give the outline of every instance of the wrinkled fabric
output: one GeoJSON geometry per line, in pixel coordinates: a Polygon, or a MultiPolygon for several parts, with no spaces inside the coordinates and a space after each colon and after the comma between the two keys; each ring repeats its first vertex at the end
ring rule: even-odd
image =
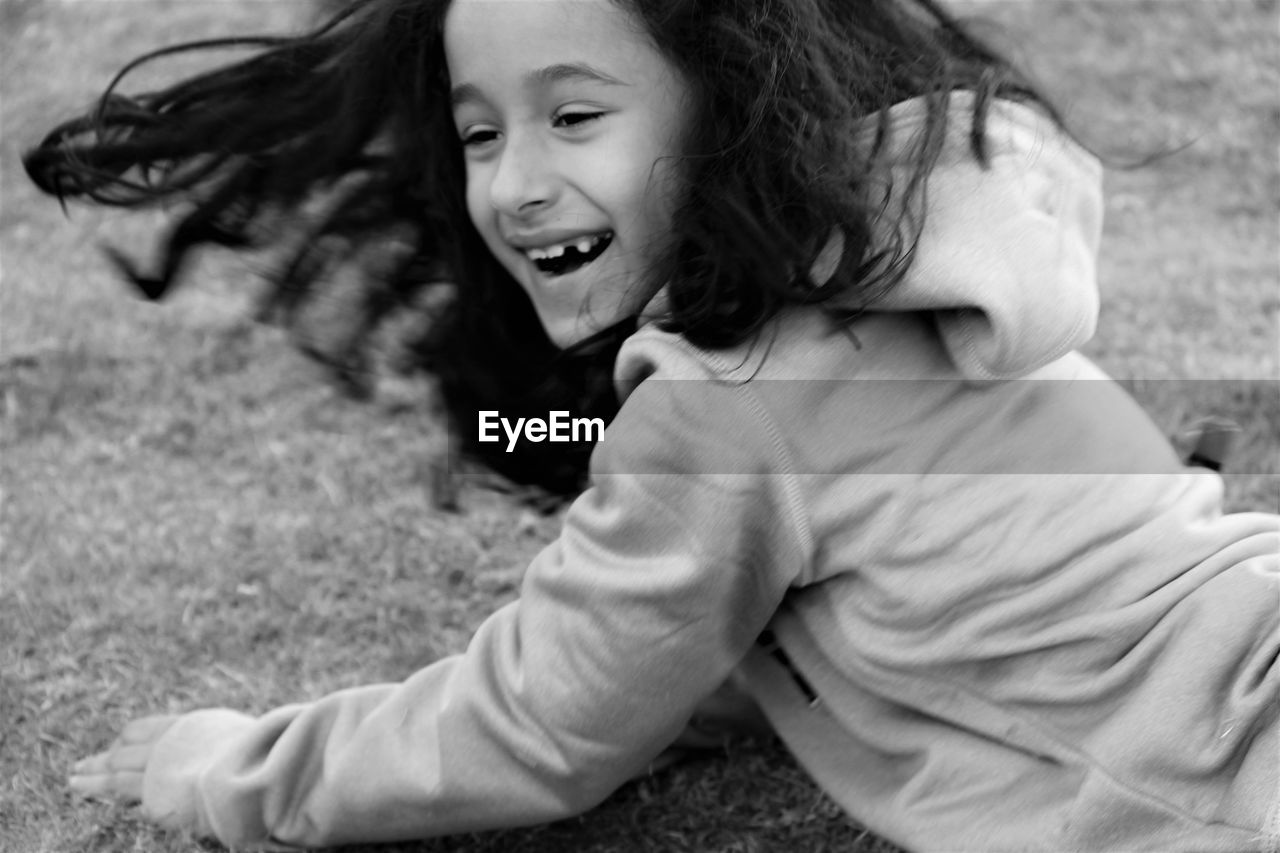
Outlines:
{"type": "MultiPolygon", "coordinates": [[[[970,146],[971,96],[954,93],[947,140],[926,185],[923,227],[904,281],[876,306],[877,310],[930,312],[950,359],[964,375],[979,379],[1017,378],[1076,349],[1093,336],[1099,307],[1095,268],[1103,220],[1102,171],[1098,161],[1055,130],[1031,107],[994,101],[986,133],[988,162],[984,165],[974,158],[970,146]]],[[[926,118],[919,102],[908,101],[891,110],[888,160],[905,161],[914,133],[926,118]]],[[[893,168],[887,189],[891,214],[910,204],[900,197],[909,177],[902,168],[893,168]]]]}
{"type": "MultiPolygon", "coordinates": [[[[1277,713],[1280,694],[1280,518],[1266,513],[1222,514],[1221,478],[1209,471],[1185,468],[1138,407],[1086,359],[1071,354],[1016,382],[974,382],[959,375],[926,318],[880,315],[853,325],[856,345],[818,314],[790,316],[763,364],[720,362],[722,376],[751,371],[761,429],[778,438],[800,496],[812,556],[769,625],[786,662],[753,648],[738,678],[813,777],[860,823],[910,849],[948,851],[1045,850],[1253,851],[1273,849],[1280,762],[1277,713]],[[784,380],[786,365],[848,377],[840,381],[784,380]],[[834,440],[844,430],[857,441],[834,440]]],[[[652,365],[675,359],[685,343],[644,333],[625,354],[652,365]]],[[[745,428],[717,422],[707,440],[735,445],[745,428]]]]}

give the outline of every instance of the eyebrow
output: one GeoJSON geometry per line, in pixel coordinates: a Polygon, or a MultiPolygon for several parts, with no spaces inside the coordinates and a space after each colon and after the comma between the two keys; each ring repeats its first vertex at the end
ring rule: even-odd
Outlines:
{"type": "MultiPolygon", "coordinates": [[[[573,63],[559,63],[537,69],[526,75],[526,81],[538,84],[546,84],[569,81],[592,82],[612,86],[627,86],[630,85],[586,63],[575,62],[573,63]]],[[[474,84],[464,83],[452,89],[450,95],[451,107],[456,107],[466,102],[484,100],[480,90],[474,84]]]]}
{"type": "Polygon", "coordinates": [[[574,80],[590,82],[596,82],[614,86],[625,86],[626,84],[608,74],[585,63],[562,63],[544,67],[533,72],[528,76],[537,82],[544,83],[550,83],[574,80]]]}

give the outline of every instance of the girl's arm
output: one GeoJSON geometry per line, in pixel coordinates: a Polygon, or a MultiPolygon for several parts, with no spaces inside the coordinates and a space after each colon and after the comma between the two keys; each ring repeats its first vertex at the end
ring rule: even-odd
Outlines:
{"type": "Polygon", "coordinates": [[[714,387],[704,382],[642,382],[593,456],[593,486],[572,506],[562,536],[537,556],[528,571],[520,600],[498,611],[482,625],[465,653],[438,662],[399,684],[356,688],[253,718],[220,710],[200,711],[154,724],[159,738],[127,747],[134,764],[144,763],[139,794],[147,817],[236,845],[283,843],[310,846],[403,839],[544,822],[583,812],[640,771],[677,737],[700,701],[724,682],[771,616],[806,559],[804,528],[785,461],[744,400],[747,386],[714,387]]]}

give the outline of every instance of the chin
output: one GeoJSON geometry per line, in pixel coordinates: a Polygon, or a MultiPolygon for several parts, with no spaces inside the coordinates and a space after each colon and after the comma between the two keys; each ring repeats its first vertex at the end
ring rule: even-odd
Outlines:
{"type": "Polygon", "coordinates": [[[565,350],[583,342],[608,328],[613,323],[605,324],[599,324],[592,322],[585,323],[580,320],[566,320],[558,324],[543,321],[544,330],[551,342],[559,349],[565,350]]]}
{"type": "Polygon", "coordinates": [[[594,333],[594,330],[584,327],[579,323],[569,320],[555,320],[548,318],[542,318],[542,325],[547,336],[556,347],[562,350],[567,349],[584,340],[594,333]]]}

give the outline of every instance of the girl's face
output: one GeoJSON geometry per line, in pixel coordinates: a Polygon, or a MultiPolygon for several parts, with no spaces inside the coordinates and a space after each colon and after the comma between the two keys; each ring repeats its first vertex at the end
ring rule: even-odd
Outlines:
{"type": "Polygon", "coordinates": [[[445,20],[444,41],[452,89],[453,117],[465,153],[468,215],[491,252],[527,292],[551,340],[564,348],[640,310],[653,294],[648,272],[670,243],[676,191],[675,172],[689,98],[686,84],[627,13],[606,0],[454,0],[445,20]]]}

